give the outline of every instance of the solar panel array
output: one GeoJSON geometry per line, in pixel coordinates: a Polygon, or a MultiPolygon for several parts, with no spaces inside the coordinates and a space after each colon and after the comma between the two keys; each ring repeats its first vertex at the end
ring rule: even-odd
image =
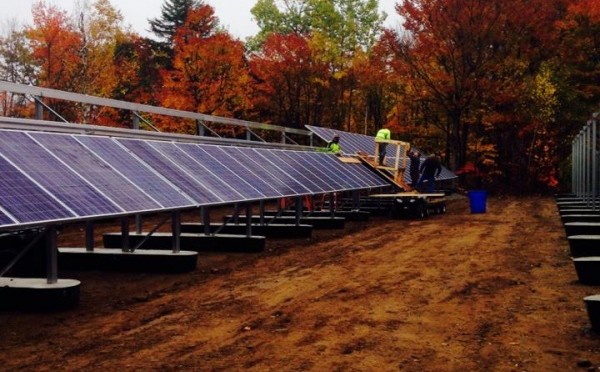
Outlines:
{"type": "Polygon", "coordinates": [[[182,209],[213,205],[389,186],[389,184],[360,165],[342,163],[332,154],[262,148],[258,149],[238,147],[81,135],[0,129],[0,229],[5,229],[84,219],[182,209]]]}
{"type": "MultiPolygon", "coordinates": [[[[330,141],[337,134],[340,138],[340,143],[343,155],[355,155],[361,153],[366,153],[370,155],[375,155],[375,145],[374,136],[370,136],[346,132],[333,129],[311,126],[307,125],[306,128],[325,141],[330,141]]],[[[397,150],[397,146],[393,144],[388,144],[386,151],[387,155],[385,161],[385,165],[391,167],[395,165],[395,154],[397,150]]],[[[442,166],[442,171],[438,180],[447,180],[456,178],[457,176],[447,168],[442,166]]],[[[411,182],[409,172],[405,172],[405,178],[406,182],[411,182]]],[[[421,156],[421,163],[425,160],[426,156],[421,156]]],[[[407,169],[410,165],[410,159],[407,159],[407,169]]],[[[419,152],[423,155],[423,150],[419,152]]],[[[399,161],[402,162],[402,156],[399,161]]]]}

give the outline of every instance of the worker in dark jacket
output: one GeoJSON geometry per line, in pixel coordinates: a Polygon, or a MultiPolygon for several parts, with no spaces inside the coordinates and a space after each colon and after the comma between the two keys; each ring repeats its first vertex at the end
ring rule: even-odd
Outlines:
{"type": "Polygon", "coordinates": [[[408,157],[410,161],[409,169],[411,180],[411,184],[412,188],[416,188],[417,184],[419,180],[420,168],[421,161],[420,156],[420,152],[415,149],[411,149],[408,154],[408,157]]]}
{"type": "Polygon", "coordinates": [[[423,182],[428,181],[427,190],[430,193],[434,192],[435,185],[435,180],[441,173],[442,168],[440,158],[434,154],[426,158],[420,168],[421,176],[417,186],[420,189],[422,186],[423,182]]]}

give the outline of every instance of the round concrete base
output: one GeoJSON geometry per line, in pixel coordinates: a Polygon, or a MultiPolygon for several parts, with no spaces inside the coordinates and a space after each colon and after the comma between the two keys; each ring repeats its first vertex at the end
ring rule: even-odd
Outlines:
{"type": "Polygon", "coordinates": [[[80,286],[80,281],[69,279],[59,279],[57,283],[49,284],[45,278],[0,278],[0,309],[5,310],[32,311],[54,311],[71,309],[77,306],[79,302],[80,286]]]}

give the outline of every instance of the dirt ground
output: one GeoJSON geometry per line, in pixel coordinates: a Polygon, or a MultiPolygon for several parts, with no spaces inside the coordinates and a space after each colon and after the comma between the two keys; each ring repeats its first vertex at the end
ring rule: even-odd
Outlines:
{"type": "MultiPolygon", "coordinates": [[[[349,223],[342,231],[315,231],[311,240],[269,240],[264,254],[200,254],[196,272],[173,275],[94,272],[60,272],[60,277],[82,280],[80,306],[75,310],[47,314],[0,312],[0,370],[229,370],[280,371],[299,370],[322,371],[546,371],[591,370],[600,364],[600,337],[591,332],[582,297],[600,292],[600,288],[579,285],[568,252],[568,246],[553,198],[525,198],[493,198],[488,201],[488,214],[471,215],[466,197],[451,201],[447,214],[414,221],[396,220],[374,217],[370,221],[349,223]]],[[[65,242],[84,244],[82,235],[76,231],[60,237],[65,242]]]]}

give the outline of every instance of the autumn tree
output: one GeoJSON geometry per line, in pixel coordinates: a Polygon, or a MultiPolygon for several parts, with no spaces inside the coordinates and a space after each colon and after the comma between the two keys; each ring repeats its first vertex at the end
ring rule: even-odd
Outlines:
{"type": "Polygon", "coordinates": [[[30,41],[34,60],[40,69],[36,85],[51,87],[55,89],[73,90],[76,80],[77,67],[80,62],[79,53],[79,48],[81,44],[81,37],[72,21],[66,12],[39,0],[32,8],[33,20],[33,27],[27,28],[26,33],[30,41]]]}
{"type": "MultiPolygon", "coordinates": [[[[10,22],[4,36],[0,36],[0,80],[24,84],[32,84],[35,80],[36,74],[36,69],[32,60],[32,56],[25,33],[17,27],[17,22],[10,22]]],[[[6,92],[0,92],[0,115],[5,116],[19,116],[29,105],[27,100],[21,95],[16,95],[6,92]]]]}
{"type": "Polygon", "coordinates": [[[251,59],[251,71],[256,81],[256,96],[255,105],[260,111],[261,117],[268,117],[270,122],[291,127],[301,128],[306,124],[320,124],[323,115],[321,101],[322,85],[327,83],[327,66],[315,60],[306,38],[296,34],[271,34],[264,43],[260,54],[255,54],[251,59]]]}
{"type": "MultiPolygon", "coordinates": [[[[211,6],[203,5],[190,9],[186,21],[177,31],[174,41],[174,52],[173,69],[163,71],[164,86],[161,92],[161,101],[164,106],[190,111],[220,116],[239,117],[248,109],[249,104],[247,91],[249,80],[244,54],[244,46],[239,40],[235,40],[228,34],[217,29],[218,21],[211,6]]],[[[183,128],[175,126],[174,130],[187,132],[194,131],[194,127],[183,128]]],[[[164,125],[177,125],[175,122],[164,125]]]]}
{"type": "MultiPolygon", "coordinates": [[[[285,35],[294,34],[306,38],[312,54],[312,59],[327,66],[328,74],[319,94],[323,114],[321,124],[339,128],[350,129],[355,108],[364,105],[355,102],[357,95],[356,77],[353,73],[353,59],[358,54],[367,53],[380,33],[384,15],[378,13],[377,0],[285,0],[277,2],[273,0],[260,0],[251,11],[261,29],[257,36],[250,41],[251,48],[255,48],[270,35],[279,34],[285,35]]],[[[357,111],[361,113],[365,111],[361,107],[357,111]]],[[[258,49],[258,56],[262,50],[258,49]]]]}
{"type": "MultiPolygon", "coordinates": [[[[545,50],[551,37],[543,31],[551,29],[556,16],[556,4],[539,1],[511,0],[507,1],[455,0],[405,0],[397,5],[398,12],[405,20],[405,34],[399,35],[390,31],[387,36],[396,47],[396,55],[410,70],[410,82],[417,101],[428,103],[429,107],[440,115],[441,122],[434,123],[446,137],[445,152],[451,165],[456,168],[466,163],[470,141],[482,125],[489,124],[495,129],[514,123],[515,114],[528,91],[525,78],[538,69],[541,63],[548,54],[545,50]]],[[[523,158],[527,155],[525,141],[519,149],[508,149],[506,138],[495,138],[492,146],[495,152],[509,150],[523,158]]],[[[514,139],[517,133],[500,129],[499,135],[506,133],[514,139]]]]}

